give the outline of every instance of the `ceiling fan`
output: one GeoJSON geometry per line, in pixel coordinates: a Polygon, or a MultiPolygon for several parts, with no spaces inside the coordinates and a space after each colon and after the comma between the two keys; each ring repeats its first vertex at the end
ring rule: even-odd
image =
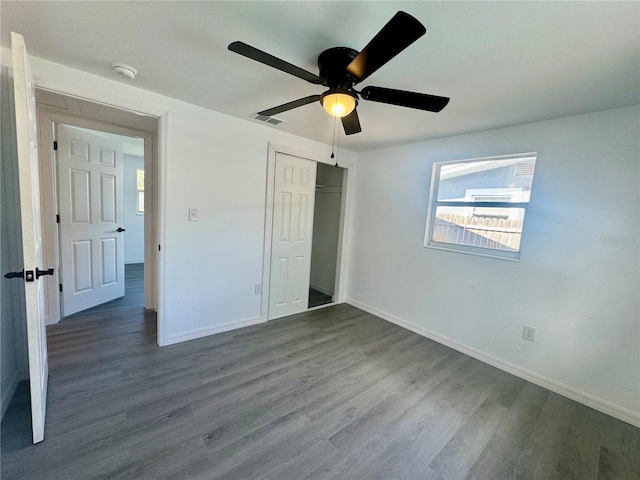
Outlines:
{"type": "Polygon", "coordinates": [[[236,41],[227,46],[229,50],[302,79],[310,83],[325,86],[329,89],[320,95],[312,95],[259,112],[258,115],[271,116],[318,101],[330,115],[341,118],[346,135],[362,132],[356,108],[359,99],[395,105],[434,112],[439,112],[449,103],[449,98],[438,96],[380,87],[368,86],[358,92],[353,86],[364,80],[427,32],[425,28],[417,19],[400,10],[378,33],[361,52],[345,47],[336,47],[323,51],[318,58],[319,76],[242,42],[236,41]]]}

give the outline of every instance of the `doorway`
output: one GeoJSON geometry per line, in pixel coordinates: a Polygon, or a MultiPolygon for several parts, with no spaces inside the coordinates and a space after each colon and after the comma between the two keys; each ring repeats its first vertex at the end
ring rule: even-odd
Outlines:
{"type": "Polygon", "coordinates": [[[321,308],[345,301],[345,267],[347,260],[344,244],[348,234],[352,172],[355,167],[350,161],[341,161],[338,169],[329,157],[269,143],[265,220],[265,234],[262,285],[256,285],[256,293],[262,287],[261,319],[266,321],[316,308],[321,308]],[[317,259],[313,275],[315,288],[311,286],[314,235],[319,232],[320,240],[315,252],[317,259]],[[314,205],[318,197],[328,195],[320,200],[322,213],[318,213],[318,227],[314,225],[314,205]],[[322,171],[323,184],[315,180],[317,171],[322,171]],[[316,186],[319,190],[326,189],[321,193],[317,193],[316,186]],[[304,245],[304,250],[296,250],[304,245]],[[320,302],[316,297],[319,292],[320,302]]]}
{"type": "MultiPolygon", "coordinates": [[[[56,276],[51,279],[45,288],[48,314],[46,324],[56,324],[65,313],[61,298],[66,288],[60,287],[69,277],[69,266],[65,267],[61,253],[62,244],[60,234],[61,224],[57,223],[58,207],[60,203],[57,178],[58,165],[56,148],[63,146],[54,144],[60,140],[60,128],[71,128],[80,133],[100,136],[104,141],[130,145],[122,147],[124,168],[123,177],[135,175],[129,179],[129,200],[134,202],[134,223],[113,225],[113,230],[124,229],[120,234],[123,240],[137,240],[123,244],[121,265],[115,268],[124,280],[131,277],[134,269],[136,276],[144,275],[137,283],[138,294],[142,289],[145,309],[156,310],[158,284],[157,195],[157,151],[158,118],[136,114],[113,107],[46,90],[36,90],[43,190],[43,225],[45,236],[45,253],[50,264],[56,265],[56,276]],[[138,180],[138,169],[144,174],[144,186],[138,180]],[[144,263],[144,268],[125,266],[144,263]],[[133,183],[135,190],[130,191],[133,183]]],[[[99,278],[97,282],[113,280],[115,272],[112,268],[112,278],[99,278]]],[[[158,318],[158,342],[161,337],[160,318],[158,318]]],[[[111,185],[107,174],[105,186],[111,185]]],[[[126,221],[123,208],[121,221],[126,221]]],[[[106,247],[116,242],[105,242],[106,247]]],[[[97,185],[98,195],[102,186],[97,185]]],[[[112,232],[113,239],[118,233],[112,232]]],[[[121,206],[126,206],[123,199],[121,206]]]]}
{"type": "Polygon", "coordinates": [[[67,317],[128,295],[126,304],[144,306],[142,290],[131,287],[130,283],[141,284],[144,270],[144,139],[62,124],[56,124],[55,129],[57,146],[56,150],[56,196],[58,200],[58,227],[60,294],[61,317],[67,317]]]}
{"type": "Polygon", "coordinates": [[[342,190],[344,174],[344,168],[318,163],[316,179],[311,265],[308,308],[313,308],[334,303],[336,281],[336,272],[340,226],[340,215],[342,204],[342,190]]]}

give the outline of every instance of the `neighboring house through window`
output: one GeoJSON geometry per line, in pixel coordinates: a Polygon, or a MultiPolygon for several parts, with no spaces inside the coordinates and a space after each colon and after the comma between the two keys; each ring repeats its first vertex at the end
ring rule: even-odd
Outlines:
{"type": "Polygon", "coordinates": [[[535,153],[508,156],[434,163],[424,246],[468,253],[516,260],[520,260],[522,232],[530,197],[536,158],[535,153]]]}

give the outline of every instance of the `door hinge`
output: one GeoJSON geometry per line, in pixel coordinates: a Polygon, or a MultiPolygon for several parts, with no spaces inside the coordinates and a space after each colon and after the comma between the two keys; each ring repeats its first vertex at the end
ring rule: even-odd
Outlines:
{"type": "Polygon", "coordinates": [[[59,225],[60,221],[60,215],[58,214],[56,214],[56,223],[58,223],[59,225]]]}
{"type": "Polygon", "coordinates": [[[61,292],[63,291],[63,287],[62,284],[59,284],[59,291],[61,292]]]}
{"type": "Polygon", "coordinates": [[[161,251],[161,245],[158,245],[158,251],[161,251]]]}
{"type": "Polygon", "coordinates": [[[53,141],[53,149],[54,151],[58,150],[58,143],[57,141],[53,141]]]}

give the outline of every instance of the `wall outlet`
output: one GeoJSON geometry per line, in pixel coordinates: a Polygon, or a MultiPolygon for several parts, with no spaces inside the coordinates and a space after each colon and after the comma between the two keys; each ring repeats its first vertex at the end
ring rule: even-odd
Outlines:
{"type": "Polygon", "coordinates": [[[523,336],[522,334],[523,339],[533,342],[534,342],[535,338],[535,328],[527,325],[523,325],[523,336]]]}
{"type": "Polygon", "coordinates": [[[261,294],[262,292],[262,283],[256,283],[254,287],[254,293],[257,294],[261,294]]]}
{"type": "Polygon", "coordinates": [[[198,221],[198,210],[194,208],[189,208],[189,221],[195,222],[198,221]]]}

